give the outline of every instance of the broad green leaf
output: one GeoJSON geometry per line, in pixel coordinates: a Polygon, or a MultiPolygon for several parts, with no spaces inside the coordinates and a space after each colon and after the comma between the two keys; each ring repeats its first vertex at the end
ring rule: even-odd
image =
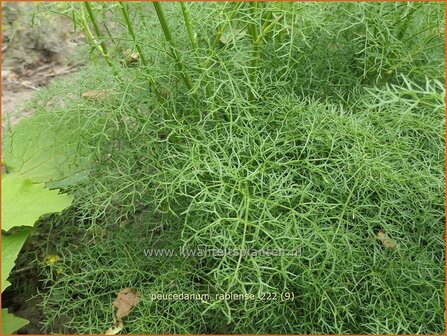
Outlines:
{"type": "Polygon", "coordinates": [[[33,226],[36,221],[43,215],[49,213],[60,212],[71,204],[73,197],[65,194],[59,194],[59,190],[50,190],[45,188],[44,184],[36,184],[29,180],[15,174],[2,175],[2,229],[7,231],[13,227],[18,226],[33,226]]]}
{"type": "Polygon", "coordinates": [[[68,177],[72,179],[67,183],[76,183],[81,179],[86,177],[88,164],[85,153],[84,155],[80,152],[79,143],[81,137],[79,125],[75,124],[71,126],[48,125],[52,120],[48,121],[46,115],[36,115],[26,119],[22,120],[11,133],[6,134],[4,142],[4,162],[11,172],[16,173],[37,182],[52,182],[54,187],[60,187],[57,181],[66,181],[68,177]]]}
{"type": "Polygon", "coordinates": [[[24,243],[31,231],[31,228],[22,228],[21,230],[10,235],[3,233],[2,236],[2,244],[1,249],[2,253],[1,274],[1,280],[2,292],[11,284],[7,280],[11,271],[15,265],[15,261],[24,243]]]}
{"type": "Polygon", "coordinates": [[[9,335],[15,332],[22,327],[28,324],[29,322],[30,321],[15,316],[12,314],[8,313],[7,309],[2,309],[2,335],[9,335]]]}

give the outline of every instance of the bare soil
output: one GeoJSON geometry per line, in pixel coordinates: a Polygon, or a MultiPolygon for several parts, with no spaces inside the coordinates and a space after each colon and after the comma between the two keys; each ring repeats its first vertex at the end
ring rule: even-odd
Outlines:
{"type": "Polygon", "coordinates": [[[2,34],[2,126],[15,125],[23,117],[29,115],[33,112],[23,108],[27,101],[33,96],[34,92],[49,84],[53,79],[77,70],[80,64],[77,49],[83,38],[80,34],[74,32],[72,23],[65,17],[41,13],[37,3],[7,2],[2,2],[2,23],[3,27],[2,34]],[[40,23],[33,23],[30,18],[37,13],[40,23]]]}

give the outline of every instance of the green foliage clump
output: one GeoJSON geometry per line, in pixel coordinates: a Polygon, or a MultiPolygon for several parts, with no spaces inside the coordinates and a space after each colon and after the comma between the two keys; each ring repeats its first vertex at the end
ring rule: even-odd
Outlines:
{"type": "Polygon", "coordinates": [[[126,333],[379,333],[444,333],[444,124],[445,94],[444,7],[437,4],[377,3],[268,3],[250,4],[224,3],[163,5],[166,22],[158,7],[156,14],[144,3],[107,5],[94,3],[90,9],[73,5],[70,12],[81,26],[90,29],[92,48],[105,59],[72,78],[70,85],[60,82],[41,96],[69,96],[62,106],[55,104],[46,117],[67,130],[77,121],[83,132],[78,151],[89,154],[88,179],[68,188],[75,198],[71,216],[75,215],[77,227],[63,228],[73,218],[60,219],[61,228],[68,236],[58,247],[60,273],[51,267],[44,267],[46,291],[42,293],[47,330],[54,330],[57,316],[63,316],[66,330],[78,333],[103,333],[113,322],[111,303],[119,290],[130,286],[142,292],[142,300],[125,321],[126,333]],[[204,250],[284,250],[287,254],[254,256],[144,256],[145,248],[204,250]],[[255,294],[256,300],[153,300],[151,295],[170,293],[255,294]],[[141,59],[135,67],[118,60],[126,49],[138,50],[141,59]],[[268,294],[294,293],[294,300],[261,300],[268,294]],[[120,25],[111,33],[101,15],[112,15],[120,25]],[[83,99],[81,94],[94,90],[103,92],[102,98],[83,99]],[[384,232],[395,246],[388,249],[377,233],[384,232]]]}
{"type": "MultiPolygon", "coordinates": [[[[357,111],[349,112],[332,105],[300,101],[287,96],[259,107],[254,116],[248,115],[233,123],[176,124],[163,139],[148,130],[163,130],[167,126],[134,129],[133,144],[147,146],[148,150],[129,149],[118,156],[112,155],[109,165],[124,167],[132,151],[137,169],[128,171],[134,176],[148,172],[147,184],[134,199],[141,206],[125,225],[161,230],[154,238],[141,241],[142,234],[121,228],[118,234],[108,225],[108,239],[88,251],[108,254],[106,265],[100,256],[86,256],[83,248],[68,264],[69,274],[52,283],[48,307],[63,307],[76,317],[78,304],[68,297],[65,288],[72,288],[79,274],[100,274],[97,280],[89,281],[103,300],[111,300],[110,292],[101,291],[105,283],[113,282],[115,293],[122,286],[135,285],[145,298],[127,325],[128,331],[193,333],[206,332],[272,332],[309,333],[334,331],[338,333],[409,331],[421,326],[433,331],[442,323],[442,305],[432,299],[434,290],[442,297],[443,269],[435,266],[443,261],[442,225],[443,207],[442,115],[423,112],[424,108],[405,110],[402,101],[368,108],[373,101],[366,100],[357,111]],[[186,293],[255,293],[258,298],[267,292],[297,294],[294,302],[264,302],[260,300],[244,302],[150,302],[152,293],[186,293]],[[144,248],[170,248],[177,250],[181,247],[193,250],[286,250],[293,255],[245,257],[229,256],[183,258],[143,257],[144,248]],[[378,230],[385,230],[400,244],[397,251],[385,251],[376,237],[378,230]],[[425,301],[439,314],[427,324],[425,301]],[[390,318],[384,312],[395,311],[395,324],[382,325],[376,323],[390,318]],[[108,251],[122,236],[130,237],[125,246],[108,251]],[[171,311],[168,321],[156,314],[171,311]],[[149,148],[157,148],[158,155],[148,155],[149,148]],[[403,277],[407,278],[406,285],[395,285],[403,277]],[[226,322],[213,326],[215,319],[226,322]]],[[[71,327],[84,332],[98,332],[110,324],[109,305],[87,301],[90,307],[100,308],[103,325],[87,324],[82,315],[73,319],[71,327]]],[[[102,164],[97,175],[104,176],[97,182],[114,188],[108,192],[118,193],[122,187],[111,183],[110,166],[102,164]]],[[[126,193],[139,185],[133,185],[123,191],[116,206],[126,206],[126,193]]],[[[108,194],[94,195],[90,186],[84,197],[106,198],[108,194]]],[[[111,206],[105,218],[122,215],[111,206]]]]}

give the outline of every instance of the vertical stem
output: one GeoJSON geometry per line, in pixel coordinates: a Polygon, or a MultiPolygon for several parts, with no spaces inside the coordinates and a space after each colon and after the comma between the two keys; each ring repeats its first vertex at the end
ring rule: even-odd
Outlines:
{"type": "Polygon", "coordinates": [[[98,39],[99,39],[99,43],[101,47],[102,51],[102,53],[107,63],[112,67],[113,67],[113,65],[110,59],[109,53],[102,34],[97,23],[96,19],[90,4],[90,3],[86,1],[85,0],[84,5],[87,11],[87,13],[91,22],[95,33],[98,39]]]}
{"type": "Polygon", "coordinates": [[[133,41],[138,52],[143,65],[146,66],[147,64],[145,57],[142,51],[141,47],[136,38],[136,35],[131,21],[129,15],[127,7],[123,2],[119,2],[119,5],[125,21],[129,34],[130,34],[133,41]]]}
{"type": "MultiPolygon", "coordinates": [[[[253,40],[253,41],[257,40],[257,35],[256,26],[254,22],[250,22],[248,27],[250,35],[252,36],[253,40]]],[[[251,19],[254,20],[256,15],[256,13],[257,3],[254,3],[250,2],[249,5],[250,5],[250,9],[251,19]]]]}
{"type": "MultiPolygon", "coordinates": [[[[222,25],[217,34],[210,48],[210,50],[209,54],[212,55],[212,54],[217,46],[217,45],[226,29],[228,22],[232,20],[237,13],[237,10],[242,6],[243,2],[238,2],[235,6],[233,10],[228,18],[228,21],[227,21],[222,25]]],[[[210,62],[209,60],[208,64],[210,62]]]]}
{"type": "MultiPolygon", "coordinates": [[[[123,2],[119,2],[119,5],[125,21],[129,33],[132,39],[139,54],[142,64],[146,67],[146,71],[148,71],[147,66],[147,62],[140,44],[139,44],[131,21],[130,18],[127,7],[123,2]]],[[[158,100],[162,103],[163,99],[159,91],[155,82],[150,75],[151,74],[148,74],[149,78],[149,82],[151,86],[152,89],[156,95],[158,100]]]]}
{"type": "Polygon", "coordinates": [[[79,16],[83,29],[90,43],[94,48],[98,49],[101,54],[104,58],[109,67],[112,69],[114,76],[118,79],[119,79],[119,75],[113,63],[110,59],[109,55],[106,53],[104,51],[97,39],[93,34],[91,31],[85,16],[85,14],[81,6],[81,13],[79,16]]]}
{"type": "Polygon", "coordinates": [[[172,53],[176,62],[176,64],[187,87],[190,91],[193,88],[192,83],[189,77],[186,72],[186,68],[182,62],[179,54],[176,48],[169,26],[162,7],[159,2],[152,2],[155,9],[164,34],[167,42],[169,43],[172,53]]]}
{"type": "Polygon", "coordinates": [[[193,31],[190,17],[188,9],[187,9],[185,4],[182,2],[180,3],[184,19],[185,23],[191,43],[192,46],[195,52],[197,51],[198,47],[198,45],[195,37],[193,31]]]}
{"type": "Polygon", "coordinates": [[[104,56],[103,51],[97,42],[94,36],[89,27],[84,14],[81,10],[81,14],[79,16],[81,22],[82,28],[87,36],[87,38],[89,42],[93,47],[98,48],[98,49],[101,53],[104,56]]]}
{"type": "Polygon", "coordinates": [[[181,3],[180,3],[185,23],[187,29],[191,44],[193,48],[196,63],[199,68],[201,66],[200,65],[198,57],[198,46],[197,41],[195,35],[193,31],[192,25],[190,17],[189,12],[186,6],[182,1],[181,3]]]}

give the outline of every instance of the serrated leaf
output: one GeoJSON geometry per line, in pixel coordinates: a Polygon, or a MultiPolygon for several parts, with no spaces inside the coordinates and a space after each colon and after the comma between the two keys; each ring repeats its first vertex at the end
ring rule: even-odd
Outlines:
{"type": "Polygon", "coordinates": [[[7,311],[7,309],[2,309],[2,335],[9,335],[15,332],[22,327],[28,324],[29,322],[30,321],[15,316],[7,311]]]}
{"type": "Polygon", "coordinates": [[[18,226],[32,226],[42,215],[50,213],[59,212],[66,208],[71,204],[73,197],[66,194],[59,194],[59,190],[50,190],[45,188],[44,184],[37,184],[29,180],[15,174],[2,175],[2,229],[7,231],[13,227],[18,226]]]}
{"type": "Polygon", "coordinates": [[[78,130],[80,125],[62,126],[53,125],[49,128],[48,124],[47,115],[36,115],[26,119],[22,120],[11,133],[6,134],[4,142],[4,162],[11,172],[27,177],[36,182],[56,182],[76,175],[76,180],[71,182],[78,182],[79,178],[87,176],[86,170],[88,166],[88,161],[85,155],[79,152],[79,143],[81,135],[78,130]]]}
{"type": "Polygon", "coordinates": [[[2,253],[1,274],[1,286],[3,292],[10,284],[7,280],[11,271],[15,265],[15,261],[24,243],[31,232],[31,228],[24,228],[19,231],[13,234],[9,235],[2,233],[2,244],[1,249],[2,253]]]}

